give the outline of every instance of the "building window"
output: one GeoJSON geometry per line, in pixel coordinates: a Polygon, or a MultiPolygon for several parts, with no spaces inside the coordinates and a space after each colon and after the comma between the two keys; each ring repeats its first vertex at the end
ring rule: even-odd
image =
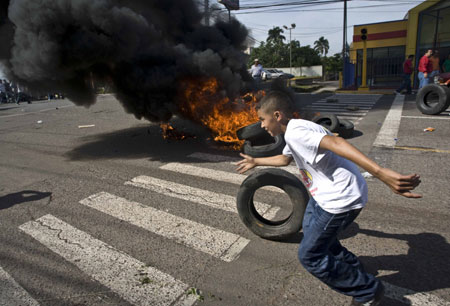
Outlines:
{"type": "MultiPolygon", "coordinates": [[[[367,85],[372,87],[377,86],[397,86],[401,81],[403,73],[403,69],[402,65],[405,59],[405,46],[395,46],[393,47],[371,48],[367,49],[367,85]]],[[[362,78],[363,52],[362,48],[357,50],[356,82],[357,86],[361,86],[362,78]]]]}

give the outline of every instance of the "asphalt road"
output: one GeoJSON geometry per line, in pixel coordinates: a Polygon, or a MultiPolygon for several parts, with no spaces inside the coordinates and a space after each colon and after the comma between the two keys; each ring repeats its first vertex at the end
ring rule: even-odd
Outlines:
{"type": "MultiPolygon", "coordinates": [[[[162,139],[159,127],[128,115],[112,95],[98,96],[98,102],[90,108],[74,106],[69,100],[41,101],[30,104],[0,105],[0,283],[0,305],[205,305],[347,305],[351,300],[332,291],[308,274],[299,264],[296,253],[302,234],[284,242],[262,240],[245,228],[234,209],[234,200],[240,184],[232,163],[239,153],[221,149],[209,141],[204,130],[183,120],[173,120],[176,128],[198,136],[181,141],[169,141],[162,139]]],[[[348,140],[382,165],[406,174],[419,172],[423,182],[416,191],[424,195],[422,199],[412,200],[395,195],[379,181],[369,177],[369,203],[353,225],[344,233],[342,243],[360,257],[367,270],[379,277],[389,288],[382,305],[450,305],[450,220],[448,193],[450,174],[450,117],[448,111],[436,117],[423,115],[415,108],[414,96],[399,98],[389,95],[375,97],[339,95],[336,107],[346,107],[352,103],[361,106],[357,115],[349,114],[357,124],[355,137],[348,140]],[[435,132],[423,132],[426,127],[435,127],[435,132]],[[394,145],[380,145],[393,138],[394,145]]],[[[326,112],[329,95],[297,95],[297,107],[308,112],[326,112]]],[[[279,207],[284,198],[275,192],[260,190],[257,196],[266,204],[279,207]]]]}

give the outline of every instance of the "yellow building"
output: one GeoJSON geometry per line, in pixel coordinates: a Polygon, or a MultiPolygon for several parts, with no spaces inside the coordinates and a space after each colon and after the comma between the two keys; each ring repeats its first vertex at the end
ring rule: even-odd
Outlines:
{"type": "MultiPolygon", "coordinates": [[[[368,87],[396,88],[401,82],[403,71],[403,63],[408,55],[414,55],[415,68],[422,55],[429,49],[438,50],[441,64],[450,55],[450,0],[427,0],[408,11],[404,19],[400,20],[360,25],[355,25],[350,54],[350,61],[354,66],[354,75],[345,75],[349,79],[345,83],[352,86],[360,87],[363,79],[363,51],[365,43],[367,50],[367,61],[366,78],[368,87]]],[[[417,70],[412,78],[417,83],[417,70]]]]}

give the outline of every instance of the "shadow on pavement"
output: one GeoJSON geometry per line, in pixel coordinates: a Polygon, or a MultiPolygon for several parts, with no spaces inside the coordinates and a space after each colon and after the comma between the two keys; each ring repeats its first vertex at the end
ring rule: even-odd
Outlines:
{"type": "Polygon", "coordinates": [[[179,132],[185,133],[188,136],[182,140],[163,139],[160,126],[156,125],[140,126],[118,131],[90,136],[83,138],[84,143],[66,153],[65,156],[71,160],[81,161],[86,160],[115,159],[133,159],[148,158],[149,160],[168,161],[184,161],[188,155],[195,152],[207,152],[239,158],[239,153],[231,149],[225,145],[221,146],[209,139],[209,133],[203,129],[194,126],[188,123],[180,123],[176,124],[171,121],[172,126],[179,132]]]}
{"type": "Polygon", "coordinates": [[[0,197],[0,210],[9,208],[17,204],[22,204],[20,203],[35,201],[40,200],[47,197],[51,197],[52,193],[50,192],[42,192],[30,190],[25,190],[18,192],[9,194],[2,197],[0,197]]]}
{"type": "Polygon", "coordinates": [[[395,255],[373,256],[359,256],[368,272],[376,276],[380,270],[391,271],[398,271],[391,274],[377,277],[381,280],[397,286],[410,289],[419,292],[427,292],[439,289],[445,289],[450,287],[450,267],[448,257],[450,253],[450,245],[443,236],[433,233],[405,234],[392,234],[374,230],[364,229],[358,229],[358,233],[380,238],[394,239],[407,242],[409,249],[407,254],[395,255]]]}

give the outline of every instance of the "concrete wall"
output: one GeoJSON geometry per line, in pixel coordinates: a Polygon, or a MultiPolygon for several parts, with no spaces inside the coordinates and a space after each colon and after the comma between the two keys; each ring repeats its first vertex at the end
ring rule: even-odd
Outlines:
{"type": "MultiPolygon", "coordinates": [[[[322,76],[322,67],[323,66],[319,65],[318,66],[302,67],[292,67],[292,74],[296,76],[320,77],[322,76]]],[[[291,73],[289,68],[274,68],[280,70],[286,73],[291,73]]],[[[270,69],[272,68],[268,68],[264,67],[266,69],[270,69]]]]}

